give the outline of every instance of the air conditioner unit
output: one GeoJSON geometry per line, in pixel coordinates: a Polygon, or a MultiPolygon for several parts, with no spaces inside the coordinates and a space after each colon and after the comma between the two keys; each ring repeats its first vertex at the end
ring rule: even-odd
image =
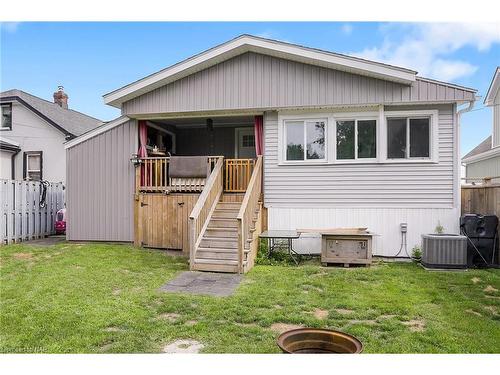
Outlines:
{"type": "Polygon", "coordinates": [[[467,268],[467,237],[462,235],[446,234],[427,234],[422,236],[422,255],[421,264],[426,268],[449,269],[463,269],[467,268]]]}

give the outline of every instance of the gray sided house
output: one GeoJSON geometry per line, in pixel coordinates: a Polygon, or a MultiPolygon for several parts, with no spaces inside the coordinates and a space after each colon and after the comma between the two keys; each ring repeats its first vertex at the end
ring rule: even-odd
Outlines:
{"type": "Polygon", "coordinates": [[[134,241],[137,245],[181,249],[189,256],[192,269],[244,272],[252,266],[259,232],[265,227],[272,229],[323,229],[343,227],[368,227],[375,234],[373,254],[389,256],[396,254],[401,242],[400,223],[408,223],[408,251],[420,242],[421,233],[433,232],[439,223],[450,233],[458,233],[460,210],[460,175],[458,106],[474,103],[476,90],[420,77],[415,71],[348,56],[252,36],[243,35],[114,91],[103,96],[106,103],[121,109],[121,117],[66,144],[68,159],[68,240],[134,241]],[[177,156],[210,156],[207,161],[210,173],[202,180],[176,178],[177,156]]]}
{"type": "Polygon", "coordinates": [[[492,80],[488,91],[484,101],[485,105],[492,108],[492,134],[462,158],[462,163],[465,165],[467,182],[476,182],[486,178],[490,179],[494,182],[500,182],[500,67],[497,67],[492,80]]]}
{"type": "Polygon", "coordinates": [[[54,102],[50,102],[38,97],[17,89],[0,92],[1,117],[0,140],[0,178],[5,179],[26,180],[38,180],[42,179],[54,182],[66,182],[66,153],[64,147],[65,142],[101,125],[102,121],[68,108],[68,97],[61,86],[58,91],[53,94],[54,102]]]}

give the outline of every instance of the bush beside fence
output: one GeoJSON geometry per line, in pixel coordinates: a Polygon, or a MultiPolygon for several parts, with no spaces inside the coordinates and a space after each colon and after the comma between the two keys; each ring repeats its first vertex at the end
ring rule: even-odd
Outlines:
{"type": "Polygon", "coordinates": [[[42,196],[43,187],[41,182],[37,181],[28,181],[10,180],[0,179],[0,186],[1,207],[0,212],[0,236],[1,244],[5,244],[30,240],[47,236],[55,233],[54,226],[57,211],[65,206],[65,195],[64,188],[62,183],[48,183],[47,187],[44,207],[40,207],[42,196]]]}

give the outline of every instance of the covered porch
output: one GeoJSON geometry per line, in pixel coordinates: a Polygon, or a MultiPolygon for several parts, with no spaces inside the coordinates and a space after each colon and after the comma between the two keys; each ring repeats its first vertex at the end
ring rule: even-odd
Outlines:
{"type": "Polygon", "coordinates": [[[249,270],[253,265],[257,249],[262,219],[262,116],[232,116],[230,117],[139,120],[138,127],[139,150],[133,161],[136,166],[135,197],[135,244],[139,246],[181,250],[185,256],[189,256],[191,269],[241,273],[249,270]]]}

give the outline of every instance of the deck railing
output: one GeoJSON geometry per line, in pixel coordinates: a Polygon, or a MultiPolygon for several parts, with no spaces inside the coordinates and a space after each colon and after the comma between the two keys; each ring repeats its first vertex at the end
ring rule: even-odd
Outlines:
{"type": "Polygon", "coordinates": [[[256,230],[252,225],[256,223],[255,216],[258,212],[262,190],[262,156],[259,156],[254,166],[252,175],[248,183],[248,187],[244,197],[237,217],[238,223],[238,248],[239,272],[243,274],[243,266],[244,254],[246,247],[250,248],[250,243],[253,237],[253,230],[256,230]]]}
{"type": "Polygon", "coordinates": [[[225,159],[225,177],[224,192],[246,192],[251,178],[255,163],[255,159],[225,159]]]}
{"type": "MultiPolygon", "coordinates": [[[[198,192],[202,191],[206,182],[206,178],[188,179],[178,179],[173,182],[169,175],[169,167],[170,157],[145,157],[140,159],[141,163],[140,175],[139,190],[143,192],[165,192],[167,191],[198,192]]],[[[215,156],[209,156],[207,159],[207,176],[213,170],[217,161],[221,157],[215,156]]]]}
{"type": "Polygon", "coordinates": [[[190,258],[190,266],[194,265],[195,253],[200,242],[204,231],[208,225],[209,220],[223,192],[223,157],[219,157],[211,174],[206,183],[202,192],[190,214],[188,226],[189,230],[190,258]]]}

